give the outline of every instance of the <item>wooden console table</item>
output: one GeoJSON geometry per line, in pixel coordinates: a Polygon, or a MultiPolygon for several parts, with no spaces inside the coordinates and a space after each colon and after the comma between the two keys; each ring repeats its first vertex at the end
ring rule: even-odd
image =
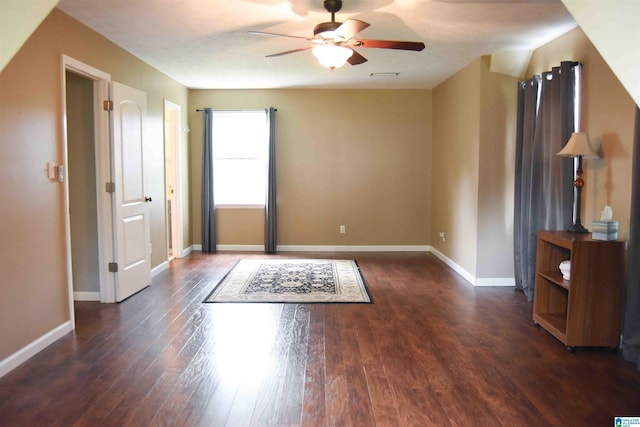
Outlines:
{"type": "Polygon", "coordinates": [[[540,231],[538,235],[536,262],[533,320],[559,340],[571,351],[578,346],[599,346],[617,348],[619,343],[624,275],[624,257],[625,243],[621,241],[606,241],[592,240],[591,234],[579,234],[560,231],[540,231]],[[570,281],[564,280],[558,266],[564,260],[571,260],[570,281]]]}

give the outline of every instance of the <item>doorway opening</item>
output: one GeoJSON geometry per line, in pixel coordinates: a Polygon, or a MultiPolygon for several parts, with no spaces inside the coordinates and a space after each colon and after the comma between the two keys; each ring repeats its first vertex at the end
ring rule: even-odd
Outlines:
{"type": "Polygon", "coordinates": [[[66,118],[68,186],[69,192],[70,237],[71,241],[73,301],[99,301],[100,297],[97,212],[95,140],[93,80],[68,70],[65,74],[66,118]]]}
{"type": "Polygon", "coordinates": [[[164,104],[164,127],[165,149],[165,182],[166,204],[165,210],[166,214],[167,236],[167,259],[170,261],[175,258],[179,258],[183,256],[182,251],[182,223],[181,218],[182,208],[180,164],[181,142],[181,106],[165,99],[164,104]]]}
{"type": "Polygon", "coordinates": [[[101,108],[102,100],[108,99],[110,75],[65,55],[62,55],[62,126],[64,186],[67,274],[70,322],[75,329],[74,301],[90,301],[113,302],[113,280],[101,266],[105,265],[108,254],[113,253],[110,232],[111,228],[110,217],[104,215],[111,210],[110,200],[107,193],[100,190],[100,182],[107,182],[110,175],[109,160],[109,114],[101,108]]]}

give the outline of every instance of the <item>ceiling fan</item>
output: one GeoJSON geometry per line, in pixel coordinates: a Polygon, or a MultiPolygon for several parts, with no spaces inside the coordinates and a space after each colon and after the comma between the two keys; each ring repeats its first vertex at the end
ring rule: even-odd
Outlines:
{"type": "Polygon", "coordinates": [[[425,44],[421,42],[361,39],[354,38],[357,34],[371,25],[358,19],[348,19],[343,23],[335,21],[335,15],[342,7],[342,0],[324,0],[324,8],[331,13],[331,22],[323,22],[314,27],[314,37],[307,37],[256,31],[249,31],[250,34],[285,37],[301,39],[311,42],[311,46],[290,50],[269,55],[266,57],[276,57],[302,51],[311,50],[322,65],[332,70],[341,67],[347,62],[352,65],[363,64],[367,59],[353,49],[354,47],[363,48],[376,48],[421,51],[425,48],[425,44]]]}

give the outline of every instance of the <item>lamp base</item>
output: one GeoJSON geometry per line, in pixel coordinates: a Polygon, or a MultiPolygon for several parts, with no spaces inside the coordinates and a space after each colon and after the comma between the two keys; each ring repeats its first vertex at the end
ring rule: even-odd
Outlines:
{"type": "Polygon", "coordinates": [[[582,224],[578,223],[577,224],[573,224],[568,230],[569,232],[574,233],[589,233],[589,230],[583,227],[582,224]]]}

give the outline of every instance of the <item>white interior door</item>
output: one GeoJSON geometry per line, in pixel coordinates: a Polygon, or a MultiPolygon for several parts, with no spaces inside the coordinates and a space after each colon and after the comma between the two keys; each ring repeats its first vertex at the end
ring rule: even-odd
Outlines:
{"type": "Polygon", "coordinates": [[[148,211],[148,203],[152,200],[145,194],[143,145],[144,135],[144,125],[146,114],[146,93],[113,81],[112,86],[113,112],[113,181],[115,185],[114,199],[115,245],[115,256],[117,267],[115,286],[116,301],[121,301],[144,288],[150,284],[150,233],[148,211]]]}

